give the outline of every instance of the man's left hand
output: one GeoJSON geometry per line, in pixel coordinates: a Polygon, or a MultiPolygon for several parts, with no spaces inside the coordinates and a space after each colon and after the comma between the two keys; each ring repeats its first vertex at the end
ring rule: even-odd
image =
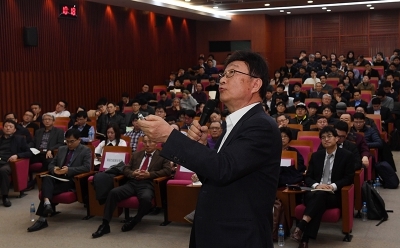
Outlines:
{"type": "Polygon", "coordinates": [[[8,160],[10,162],[15,162],[18,158],[18,156],[16,155],[11,156],[8,160]]]}
{"type": "Polygon", "coordinates": [[[153,115],[149,115],[148,117],[147,115],[145,120],[139,120],[138,123],[141,129],[150,139],[151,140],[158,143],[158,142],[162,142],[162,143],[166,142],[173,129],[165,120],[158,116],[153,115]]]}
{"type": "Polygon", "coordinates": [[[136,177],[137,180],[141,180],[150,178],[150,173],[147,171],[141,170],[137,176],[136,177]]]}

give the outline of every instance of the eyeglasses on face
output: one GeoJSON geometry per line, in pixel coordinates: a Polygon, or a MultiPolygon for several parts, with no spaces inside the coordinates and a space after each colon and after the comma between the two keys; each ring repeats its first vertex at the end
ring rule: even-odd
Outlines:
{"type": "Polygon", "coordinates": [[[76,139],[74,140],[66,140],[65,142],[68,144],[72,144],[76,142],[77,141],[79,140],[76,139]]]}
{"type": "Polygon", "coordinates": [[[321,140],[328,140],[332,138],[333,137],[335,136],[332,135],[329,135],[325,136],[321,136],[321,140]]]}
{"type": "Polygon", "coordinates": [[[220,79],[224,77],[229,78],[233,77],[236,72],[242,74],[247,75],[254,78],[260,78],[246,73],[233,69],[231,69],[229,70],[224,71],[224,73],[219,74],[219,77],[220,79]]]}

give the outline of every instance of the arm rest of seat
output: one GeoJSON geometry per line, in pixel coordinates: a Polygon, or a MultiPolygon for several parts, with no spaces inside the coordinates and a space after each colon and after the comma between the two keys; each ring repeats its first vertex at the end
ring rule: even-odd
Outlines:
{"type": "Polygon", "coordinates": [[[163,200],[166,200],[166,184],[169,178],[171,177],[158,177],[160,178],[153,179],[153,184],[154,188],[155,198],[156,207],[163,207],[162,204],[163,200]]]}
{"type": "Polygon", "coordinates": [[[42,180],[43,182],[41,175],[49,174],[48,173],[48,171],[44,171],[46,172],[41,172],[37,174],[36,175],[36,179],[39,191],[41,191],[42,185],[42,180]]]}
{"type": "Polygon", "coordinates": [[[84,203],[84,198],[85,194],[87,197],[88,193],[88,178],[96,173],[94,172],[96,171],[90,171],[88,172],[79,174],[74,176],[75,189],[76,191],[78,202],[83,203],[84,203]]]}
{"type": "Polygon", "coordinates": [[[29,161],[31,161],[27,158],[23,159],[18,159],[14,162],[10,162],[11,172],[13,184],[13,188],[15,192],[19,192],[27,188],[28,177],[29,171],[29,161]]]}
{"type": "Polygon", "coordinates": [[[341,189],[342,207],[342,229],[343,233],[350,233],[352,230],[354,218],[354,185],[352,184],[353,185],[346,186],[341,189]]]}
{"type": "Polygon", "coordinates": [[[362,184],[364,181],[364,177],[365,173],[364,172],[364,168],[360,168],[362,169],[355,171],[354,180],[354,188],[355,186],[354,193],[355,197],[354,206],[356,210],[361,210],[362,206],[362,201],[361,188],[362,184]]]}

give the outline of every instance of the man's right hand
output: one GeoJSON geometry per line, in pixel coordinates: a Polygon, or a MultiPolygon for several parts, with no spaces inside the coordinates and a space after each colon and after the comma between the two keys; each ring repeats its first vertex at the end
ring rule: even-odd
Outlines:
{"type": "Polygon", "coordinates": [[[208,128],[207,126],[201,126],[197,120],[194,120],[189,130],[188,131],[188,136],[189,138],[202,144],[205,145],[207,144],[208,128]]]}
{"type": "Polygon", "coordinates": [[[46,159],[53,158],[52,152],[50,150],[46,152],[46,159]]]}

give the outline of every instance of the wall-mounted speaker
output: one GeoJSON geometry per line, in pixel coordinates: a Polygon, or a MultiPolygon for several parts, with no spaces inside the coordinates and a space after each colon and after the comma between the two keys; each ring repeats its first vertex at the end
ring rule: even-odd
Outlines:
{"type": "Polygon", "coordinates": [[[30,46],[30,47],[34,46],[38,46],[38,34],[37,27],[24,27],[23,30],[23,37],[24,45],[26,46],[30,46]]]}

